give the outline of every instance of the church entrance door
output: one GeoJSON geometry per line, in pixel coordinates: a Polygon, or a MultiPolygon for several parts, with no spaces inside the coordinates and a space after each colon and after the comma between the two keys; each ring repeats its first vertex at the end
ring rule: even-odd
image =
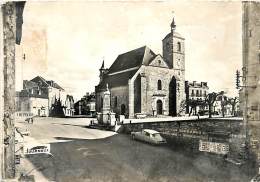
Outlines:
{"type": "Polygon", "coordinates": [[[162,110],[163,112],[163,106],[162,108],[163,105],[161,100],[157,100],[157,115],[162,115],[163,114],[162,110]]]}
{"type": "Polygon", "coordinates": [[[124,104],[122,104],[121,107],[121,115],[125,115],[125,111],[126,109],[124,104]]]}

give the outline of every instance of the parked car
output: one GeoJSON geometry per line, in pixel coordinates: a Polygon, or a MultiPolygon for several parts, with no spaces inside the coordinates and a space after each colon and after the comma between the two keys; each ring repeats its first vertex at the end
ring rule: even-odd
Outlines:
{"type": "Polygon", "coordinates": [[[149,129],[143,129],[142,131],[138,132],[131,132],[131,136],[133,140],[138,140],[147,142],[153,144],[162,144],[166,143],[166,139],[163,138],[158,131],[153,130],[149,129]]]}

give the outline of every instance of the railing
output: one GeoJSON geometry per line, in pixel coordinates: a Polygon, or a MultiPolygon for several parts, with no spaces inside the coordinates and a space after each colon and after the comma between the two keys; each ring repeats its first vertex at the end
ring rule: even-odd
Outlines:
{"type": "Polygon", "coordinates": [[[30,112],[26,112],[20,111],[18,112],[17,113],[16,111],[15,116],[19,118],[32,117],[33,115],[34,114],[30,112]]]}

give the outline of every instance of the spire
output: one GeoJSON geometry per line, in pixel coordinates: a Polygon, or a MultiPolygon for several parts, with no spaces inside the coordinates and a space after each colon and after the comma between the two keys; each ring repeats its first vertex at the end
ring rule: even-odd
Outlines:
{"type": "Polygon", "coordinates": [[[103,59],[102,65],[100,69],[100,70],[103,69],[104,69],[104,61],[103,59]]]}
{"type": "Polygon", "coordinates": [[[173,16],[173,19],[171,25],[171,30],[172,32],[175,31],[176,27],[175,21],[173,16]]]}

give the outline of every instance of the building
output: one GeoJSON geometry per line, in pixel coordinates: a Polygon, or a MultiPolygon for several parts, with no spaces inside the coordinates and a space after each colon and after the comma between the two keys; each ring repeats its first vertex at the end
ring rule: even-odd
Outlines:
{"type": "Polygon", "coordinates": [[[95,108],[96,100],[95,92],[91,93],[89,93],[87,92],[85,96],[83,96],[80,100],[75,103],[75,115],[84,115],[95,116],[96,112],[96,106],[95,108]]]}
{"type": "Polygon", "coordinates": [[[69,116],[73,115],[74,111],[73,107],[74,101],[72,96],[66,94],[64,89],[52,80],[45,80],[42,76],[38,76],[29,81],[27,80],[23,80],[23,89],[16,93],[16,113],[18,117],[29,115],[38,116],[69,116]]]}
{"type": "Polygon", "coordinates": [[[192,81],[194,82],[185,81],[185,85],[186,101],[186,113],[188,113],[193,112],[190,114],[196,115],[198,111],[205,110],[209,109],[205,105],[201,105],[198,103],[203,103],[200,101],[203,101],[204,102],[208,94],[209,86],[208,88],[207,82],[200,82],[192,81]],[[196,102],[196,100],[198,104],[192,104],[192,101],[196,102]]]}
{"type": "MultiPolygon", "coordinates": [[[[229,116],[233,115],[232,110],[232,106],[230,102],[229,103],[229,98],[225,95],[219,95],[216,99],[215,103],[214,101],[213,109],[213,113],[215,113],[222,116],[229,116]]],[[[235,111],[237,111],[237,108],[235,108],[235,111]]]]}
{"type": "Polygon", "coordinates": [[[244,107],[243,116],[245,127],[245,132],[247,139],[248,144],[250,144],[250,148],[255,155],[258,159],[257,163],[259,164],[260,154],[259,144],[260,140],[260,82],[260,2],[247,1],[243,3],[242,31],[243,55],[243,69],[242,67],[243,75],[243,88],[242,95],[244,103],[242,104],[244,107]]]}
{"type": "Polygon", "coordinates": [[[64,112],[65,116],[70,117],[68,116],[73,116],[75,111],[74,108],[74,99],[72,95],[67,95],[66,98],[64,106],[64,112]]]}
{"type": "Polygon", "coordinates": [[[180,103],[185,100],[184,84],[185,80],[185,48],[184,44],[185,40],[180,34],[176,32],[176,26],[173,18],[171,25],[171,32],[166,35],[162,42],[163,55],[154,53],[147,45],[119,55],[109,69],[104,69],[104,62],[100,69],[100,83],[95,87],[96,97],[96,109],[98,113],[102,110],[103,98],[107,85],[111,94],[111,109],[118,115],[124,115],[130,118],[138,117],[138,115],[155,116],[161,116],[165,115],[175,116],[183,114],[183,112],[180,113],[180,103]]]}

